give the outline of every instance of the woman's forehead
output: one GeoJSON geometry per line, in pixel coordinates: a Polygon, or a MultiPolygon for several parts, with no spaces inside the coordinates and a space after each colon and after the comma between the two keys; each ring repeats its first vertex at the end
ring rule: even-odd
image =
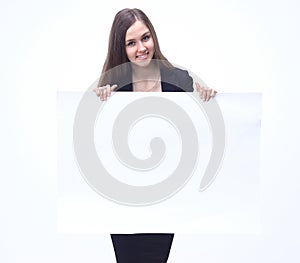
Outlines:
{"type": "Polygon", "coordinates": [[[137,39],[149,31],[148,27],[142,22],[140,21],[136,21],[134,24],[129,27],[126,33],[126,41],[129,40],[137,39]]]}

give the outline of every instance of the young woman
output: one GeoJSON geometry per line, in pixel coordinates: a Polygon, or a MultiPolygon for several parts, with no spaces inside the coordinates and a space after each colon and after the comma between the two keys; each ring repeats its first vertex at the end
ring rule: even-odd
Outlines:
{"type": "MultiPolygon", "coordinates": [[[[165,57],[161,52],[155,30],[152,24],[144,12],[138,9],[130,9],[126,8],[118,12],[115,17],[112,26],[109,39],[109,46],[107,55],[99,82],[98,87],[94,91],[101,100],[105,100],[115,91],[154,92],[191,92],[194,90],[193,85],[193,80],[186,71],[173,66],[165,57]]],[[[116,257],[118,263],[167,263],[174,235],[166,233],[142,234],[111,234],[116,257]]],[[[207,101],[217,93],[213,89],[200,87],[199,83],[195,83],[198,92],[203,101],[207,101]]]]}

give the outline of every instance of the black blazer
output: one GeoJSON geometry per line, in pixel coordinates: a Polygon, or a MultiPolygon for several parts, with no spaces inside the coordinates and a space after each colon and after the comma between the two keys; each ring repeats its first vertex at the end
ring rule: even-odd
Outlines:
{"type": "MultiPolygon", "coordinates": [[[[161,76],[161,80],[162,92],[192,92],[194,91],[193,84],[193,80],[190,76],[188,72],[188,71],[174,67],[172,68],[161,68],[160,70],[161,76]]],[[[119,86],[118,84],[118,87],[116,91],[133,91],[133,88],[132,83],[130,83],[124,86],[119,86]]]]}

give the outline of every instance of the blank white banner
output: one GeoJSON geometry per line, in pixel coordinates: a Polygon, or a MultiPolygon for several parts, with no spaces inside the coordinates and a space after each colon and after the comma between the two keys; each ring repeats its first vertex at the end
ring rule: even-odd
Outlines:
{"type": "MultiPolygon", "coordinates": [[[[261,229],[259,193],[259,173],[261,109],[261,93],[234,93],[218,94],[212,102],[198,104],[190,93],[116,93],[106,102],[99,102],[93,93],[91,99],[102,107],[91,108],[96,117],[90,128],[86,122],[81,120],[86,112],[79,113],[84,93],[76,92],[59,92],[57,96],[58,124],[58,181],[57,226],[59,233],[139,233],[144,232],[223,233],[236,234],[240,233],[259,234],[261,229]],[[216,105],[222,117],[225,132],[207,114],[208,105],[216,105]],[[163,115],[174,104],[183,112],[180,121],[181,128],[168,116],[163,115]],[[171,180],[183,159],[187,162],[182,169],[187,169],[187,173],[181,172],[177,181],[171,180]],[[193,125],[197,137],[193,145],[194,138],[184,138],[189,132],[189,124],[193,125]],[[205,182],[204,177],[210,164],[215,175],[205,182]],[[132,106],[131,111],[136,118],[129,126],[131,118],[126,111],[127,106],[132,106]],[[222,160],[214,161],[212,155],[217,151],[222,152],[222,160]],[[94,169],[94,162],[101,162],[101,169],[94,169]],[[223,137],[225,141],[225,150],[218,144],[223,137]],[[152,99],[151,103],[133,104],[139,101],[146,101],[152,99]],[[122,153],[124,145],[128,146],[129,152],[122,153]],[[151,144],[155,138],[160,140],[156,146],[151,144]],[[93,146],[85,146],[85,140],[92,142],[93,146]],[[118,140],[123,138],[127,138],[123,146],[118,140]],[[147,115],[144,108],[150,105],[150,111],[147,115]],[[110,183],[104,178],[104,173],[110,177],[110,183]],[[185,139],[190,143],[184,151],[185,139]],[[141,167],[132,167],[140,161],[141,167]],[[125,121],[124,123],[116,125],[116,121],[125,121]],[[76,134],[82,131],[87,130],[78,137],[76,134]],[[200,191],[201,183],[207,185],[200,191]],[[162,117],[157,113],[162,110],[162,117]],[[187,120],[183,120],[184,116],[188,116],[187,120]],[[158,156],[162,157],[158,160],[154,159],[158,156]],[[87,174],[92,170],[93,175],[87,174]],[[149,191],[147,196],[142,196],[149,191]]],[[[173,108],[171,113],[176,117],[181,115],[173,108]]]]}

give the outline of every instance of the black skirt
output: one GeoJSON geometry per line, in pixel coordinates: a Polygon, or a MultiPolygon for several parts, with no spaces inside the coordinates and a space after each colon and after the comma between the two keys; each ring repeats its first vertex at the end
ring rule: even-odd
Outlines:
{"type": "Polygon", "coordinates": [[[168,234],[146,233],[142,233],[140,234],[111,234],[111,237],[116,257],[117,263],[166,263],[168,259],[174,235],[175,234],[168,234]]]}

